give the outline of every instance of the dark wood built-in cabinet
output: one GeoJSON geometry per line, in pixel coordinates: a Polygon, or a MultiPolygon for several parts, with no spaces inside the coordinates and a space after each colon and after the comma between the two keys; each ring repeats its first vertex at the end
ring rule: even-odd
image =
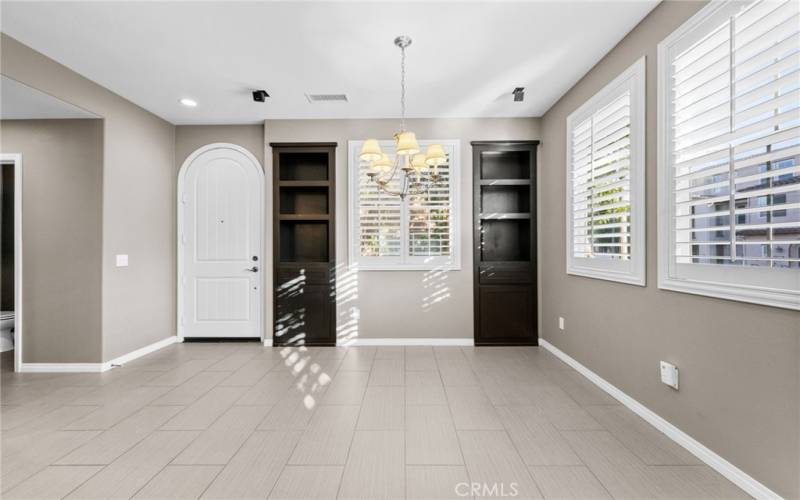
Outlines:
{"type": "Polygon", "coordinates": [[[271,143],[273,154],[273,211],[274,215],[273,244],[275,287],[274,296],[275,328],[274,345],[336,345],[335,326],[335,157],[336,143],[271,143]]]}
{"type": "Polygon", "coordinates": [[[539,141],[472,141],[474,182],[473,187],[474,255],[474,325],[476,345],[537,345],[536,208],[536,152],[539,141]]]}

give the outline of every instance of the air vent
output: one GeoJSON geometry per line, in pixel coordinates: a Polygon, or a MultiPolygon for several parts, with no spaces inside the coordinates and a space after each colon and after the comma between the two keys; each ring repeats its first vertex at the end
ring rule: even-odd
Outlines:
{"type": "Polygon", "coordinates": [[[309,102],[348,102],[348,97],[344,94],[305,94],[309,102]]]}

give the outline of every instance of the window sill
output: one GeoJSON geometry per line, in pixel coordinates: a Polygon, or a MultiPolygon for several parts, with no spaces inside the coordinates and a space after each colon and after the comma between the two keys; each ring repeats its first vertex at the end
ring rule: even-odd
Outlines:
{"type": "Polygon", "coordinates": [[[658,287],[660,289],[735,301],[794,310],[800,310],[800,291],[794,293],[784,290],[733,285],[686,279],[666,278],[660,277],[658,287]]]}
{"type": "Polygon", "coordinates": [[[635,276],[627,274],[623,274],[607,271],[603,271],[595,269],[579,269],[573,268],[566,271],[568,275],[611,281],[620,283],[641,286],[643,287],[647,285],[644,277],[635,276]]]}
{"type": "Polygon", "coordinates": [[[381,266],[374,265],[370,266],[356,263],[353,263],[359,272],[378,272],[385,271],[389,272],[406,271],[416,272],[435,271],[461,271],[461,265],[398,265],[394,266],[380,265],[381,266]]]}

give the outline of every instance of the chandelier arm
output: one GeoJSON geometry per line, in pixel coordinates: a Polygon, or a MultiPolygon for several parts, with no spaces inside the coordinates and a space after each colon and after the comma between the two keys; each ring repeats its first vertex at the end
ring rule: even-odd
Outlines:
{"type": "Polygon", "coordinates": [[[397,170],[397,160],[396,158],[394,164],[391,169],[385,172],[379,173],[376,177],[376,181],[382,181],[387,183],[391,181],[394,177],[397,170]]]}
{"type": "Polygon", "coordinates": [[[389,189],[384,186],[380,185],[378,185],[378,189],[384,192],[393,196],[405,196],[402,192],[389,189]]]}
{"type": "Polygon", "coordinates": [[[439,179],[428,178],[424,178],[418,182],[412,182],[411,177],[412,173],[407,173],[402,177],[402,190],[393,190],[386,187],[388,183],[394,176],[397,170],[397,165],[390,172],[391,175],[384,177],[379,176],[373,180],[376,184],[379,190],[388,194],[404,198],[407,196],[419,196],[428,194],[431,188],[439,184],[439,179]]]}
{"type": "Polygon", "coordinates": [[[420,187],[415,191],[410,190],[408,194],[414,196],[418,196],[426,194],[429,194],[431,188],[438,184],[438,180],[430,179],[430,178],[424,181],[420,181],[420,182],[416,184],[420,187]]]}

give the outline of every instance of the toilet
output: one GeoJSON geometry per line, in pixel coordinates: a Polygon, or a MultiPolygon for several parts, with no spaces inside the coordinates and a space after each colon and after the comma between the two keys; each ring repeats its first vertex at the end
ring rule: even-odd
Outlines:
{"type": "Polygon", "coordinates": [[[2,311],[0,314],[0,352],[5,352],[14,348],[14,335],[15,315],[14,311],[2,311]]]}

